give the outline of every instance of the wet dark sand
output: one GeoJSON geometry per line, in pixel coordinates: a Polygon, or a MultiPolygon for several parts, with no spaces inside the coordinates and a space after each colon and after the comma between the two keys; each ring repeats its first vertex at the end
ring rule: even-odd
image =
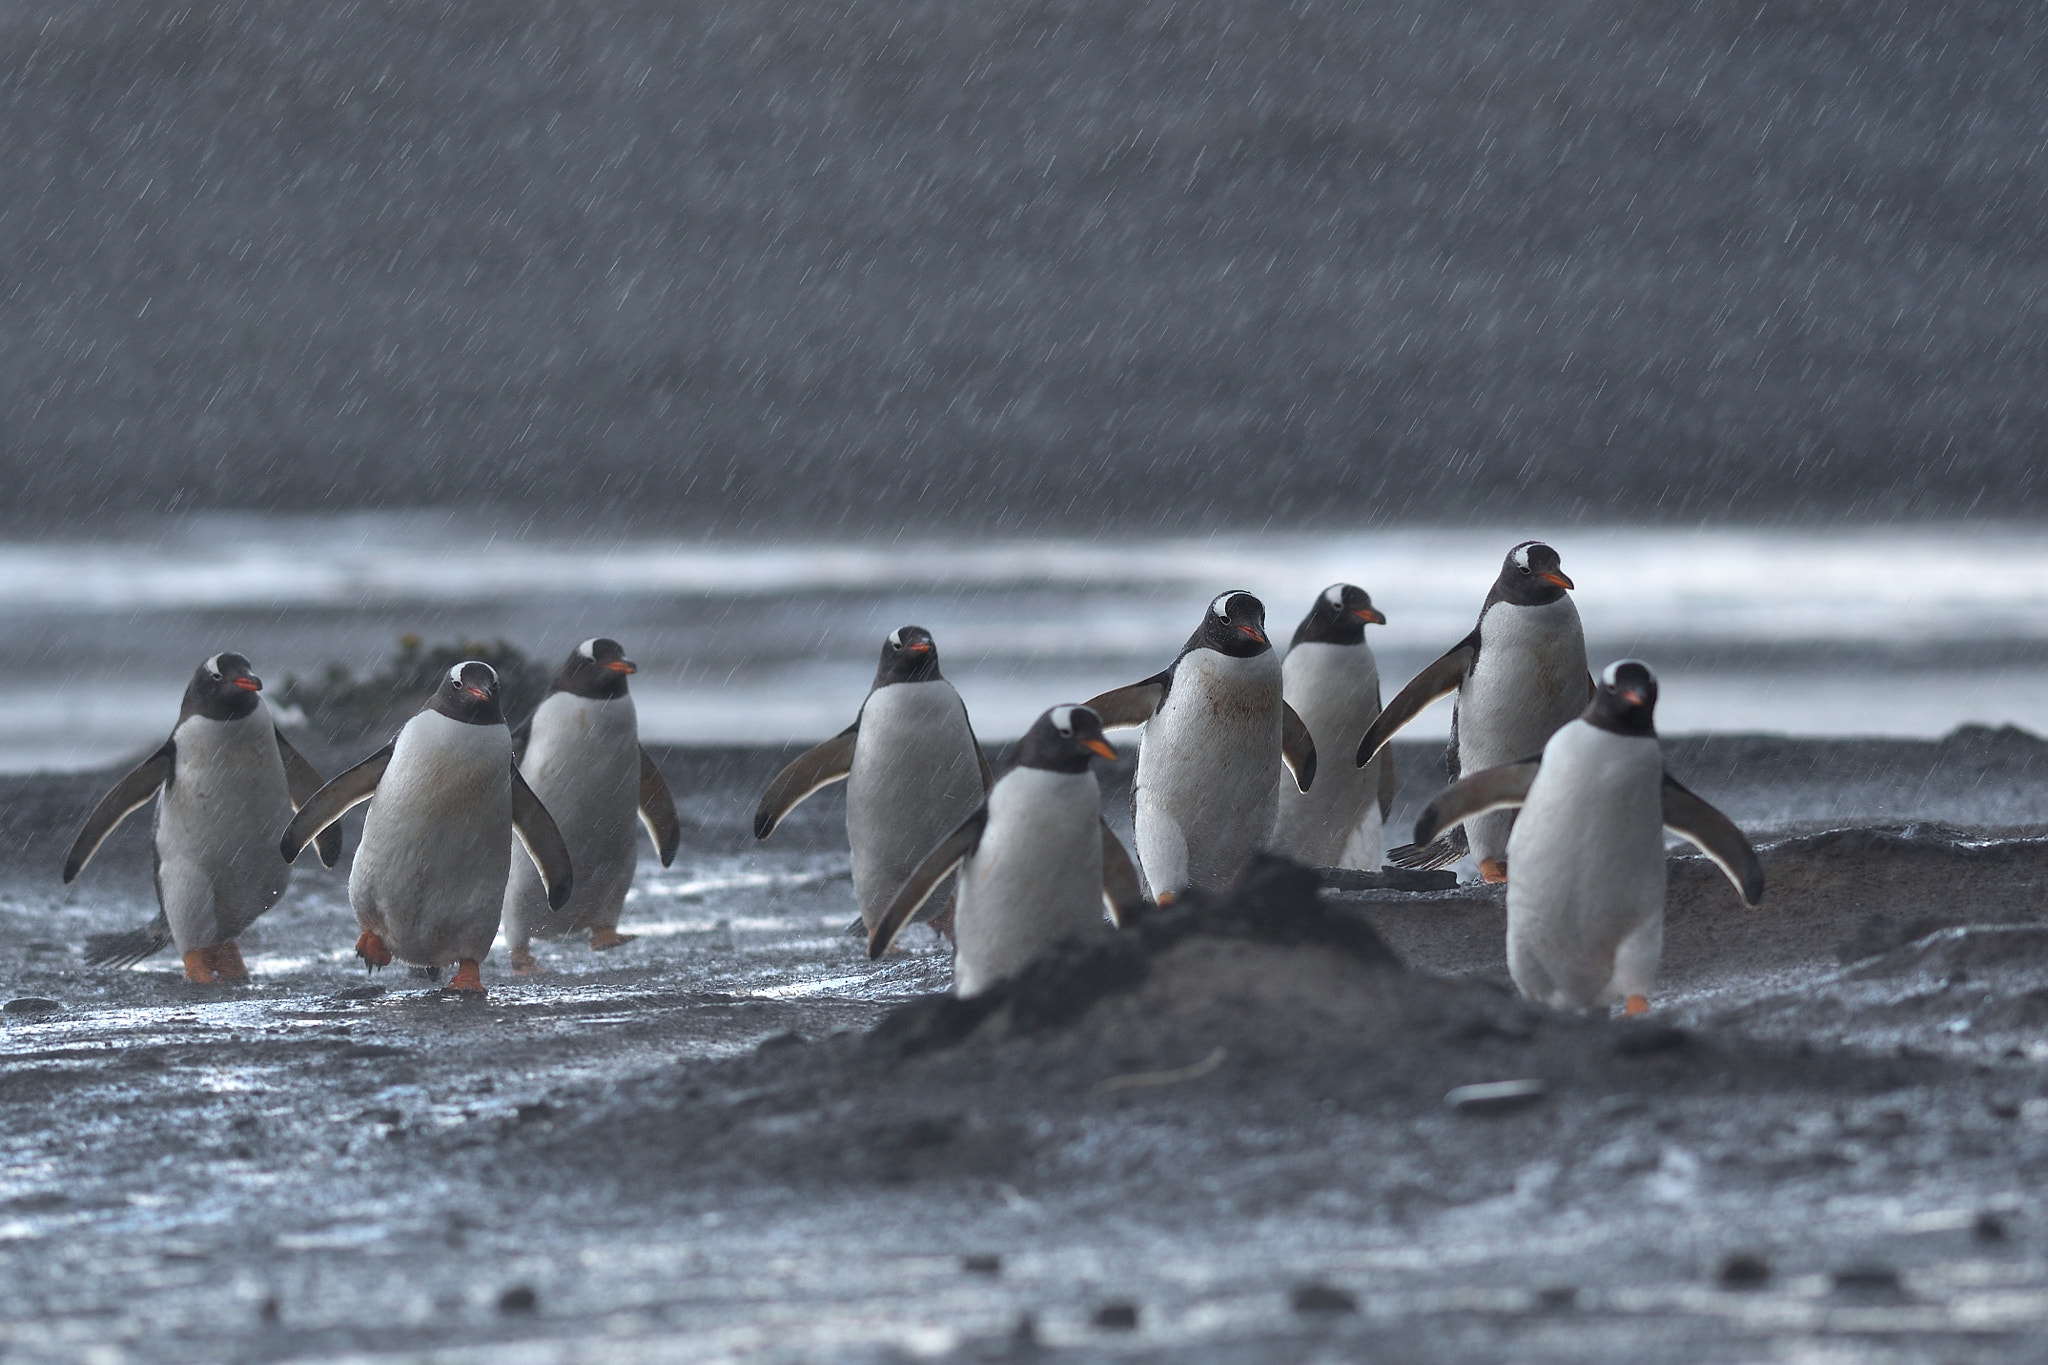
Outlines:
{"type": "MultiPolygon", "coordinates": [[[[0,967],[9,1009],[1,1017],[0,1335],[8,1360],[892,1360],[911,1357],[1232,1360],[2033,1360],[2048,1337],[2048,1222],[2037,1194],[2048,1160],[2048,846],[2027,828],[2048,819],[2048,745],[1979,731],[1934,744],[1719,739],[1675,744],[1673,767],[1758,834],[1772,890],[1752,912],[1697,858],[1677,862],[1659,1011],[1648,1023],[1575,1018],[1526,1007],[1505,990],[1497,893],[1353,894],[1159,919],[1141,935],[1070,954],[982,1018],[932,1001],[948,970],[927,937],[875,969],[839,930],[851,913],[836,796],[817,799],[757,850],[743,816],[776,751],[666,753],[687,826],[676,868],[644,867],[627,946],[604,956],[558,945],[537,982],[486,969],[490,1001],[459,1004],[396,972],[369,983],[346,955],[352,935],[340,873],[307,873],[247,943],[259,984],[242,992],[189,991],[166,957],[124,973],[82,968],[76,943],[150,912],[145,830],[125,830],[74,888],[56,885],[63,842],[106,778],[20,778],[0,784],[0,967]],[[1493,1115],[1447,1108],[1454,1085],[1540,1078],[1542,1098],[1493,1115]],[[1380,961],[1370,925],[1409,968],[1380,961]]],[[[1404,810],[1425,797],[1434,751],[1404,748],[1404,810]]]]}

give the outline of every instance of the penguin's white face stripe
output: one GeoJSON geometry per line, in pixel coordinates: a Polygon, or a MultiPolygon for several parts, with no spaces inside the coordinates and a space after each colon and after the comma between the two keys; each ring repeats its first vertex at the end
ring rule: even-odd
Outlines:
{"type": "Polygon", "coordinates": [[[220,660],[221,656],[217,654],[208,659],[205,666],[210,675],[217,680],[223,676],[220,660]]]}
{"type": "Polygon", "coordinates": [[[462,673],[465,663],[458,663],[450,668],[447,673],[447,679],[460,686],[462,682],[462,673]]]}
{"type": "Polygon", "coordinates": [[[1516,547],[1512,553],[1512,557],[1518,568],[1527,571],[1530,567],[1530,550],[1535,542],[1529,542],[1516,547]]]}
{"type": "Polygon", "coordinates": [[[577,648],[577,653],[586,659],[594,661],[595,657],[594,649],[598,637],[593,637],[580,644],[577,648]]]}
{"type": "Polygon", "coordinates": [[[1073,733],[1072,717],[1076,707],[1068,705],[1054,707],[1049,714],[1053,725],[1062,737],[1071,737],[1073,733]]]}
{"type": "Polygon", "coordinates": [[[898,628],[890,633],[888,637],[888,643],[894,647],[901,648],[903,644],[902,629],[898,628]]]}
{"type": "Polygon", "coordinates": [[[1603,671],[1601,678],[1602,685],[1611,688],[1617,686],[1618,671],[1622,665],[1620,660],[1607,666],[1603,671]]]}
{"type": "Polygon", "coordinates": [[[1226,592],[1213,600],[1210,609],[1211,613],[1220,619],[1227,619],[1229,614],[1229,604],[1232,598],[1238,594],[1234,592],[1226,592]]]}
{"type": "Polygon", "coordinates": [[[1324,591],[1323,600],[1333,607],[1342,607],[1344,599],[1344,584],[1335,584],[1324,591]]]}

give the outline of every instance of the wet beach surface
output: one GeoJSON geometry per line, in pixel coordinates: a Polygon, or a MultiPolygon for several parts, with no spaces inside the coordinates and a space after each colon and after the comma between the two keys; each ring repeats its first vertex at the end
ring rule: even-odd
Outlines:
{"type": "MultiPolygon", "coordinates": [[[[928,934],[874,966],[855,941],[838,795],[822,793],[758,847],[744,818],[786,749],[665,750],[686,833],[674,868],[644,864],[620,950],[543,947],[547,976],[517,981],[487,963],[488,1002],[457,1002],[397,970],[370,980],[353,960],[343,872],[311,870],[244,942],[257,984],[239,992],[184,988],[168,955],[121,973],[83,968],[78,943],[152,914],[145,818],[123,828],[74,887],[57,885],[62,848],[108,775],[0,778],[0,1049],[1,1334],[9,1360],[893,1360],[909,1358],[1563,1360],[2037,1359],[2048,1330],[2048,1040],[2048,745],[2018,732],[1964,731],[1943,741],[1674,740],[1673,770],[1741,821],[1763,848],[1772,890],[1753,912],[1698,858],[1676,862],[1662,992],[1648,1023],[1574,1018],[1524,1007],[1506,991],[1497,892],[1327,894],[1326,923],[1373,926],[1411,970],[1390,970],[1352,929],[1261,933],[1206,921],[1050,966],[1038,989],[973,1020],[932,1001],[949,968],[928,934]],[[1540,1079],[1541,1095],[1452,1109],[1453,1086],[1540,1079]]],[[[1404,744],[1401,823],[1434,788],[1436,745],[1404,744]]]]}

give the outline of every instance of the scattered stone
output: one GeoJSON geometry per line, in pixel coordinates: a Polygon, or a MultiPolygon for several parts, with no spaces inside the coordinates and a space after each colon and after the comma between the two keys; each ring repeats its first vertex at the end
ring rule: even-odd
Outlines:
{"type": "Polygon", "coordinates": [[[961,1268],[966,1273],[993,1277],[1000,1275],[1002,1268],[1001,1256],[993,1254],[970,1254],[962,1257],[961,1268]]]}
{"type": "Polygon", "coordinates": [[[1547,1093],[1547,1084],[1540,1079],[1529,1078],[1464,1085],[1454,1088],[1445,1095],[1445,1104],[1461,1114],[1489,1116],[1511,1113],[1539,1104],[1547,1093]]]}
{"type": "Polygon", "coordinates": [[[1535,1294],[1535,1305],[1540,1312],[1561,1312],[1573,1309],[1577,1305],[1578,1289],[1571,1285],[1550,1285],[1539,1288],[1535,1294]]]}
{"type": "Polygon", "coordinates": [[[336,991],[327,996],[327,1000],[335,1002],[359,1002],[373,1000],[386,994],[386,987],[375,984],[365,984],[336,991]]]}
{"type": "Polygon", "coordinates": [[[1297,1314],[1354,1314],[1359,1310],[1355,1297],[1346,1291],[1321,1282],[1310,1282],[1294,1287],[1290,1297],[1291,1307],[1297,1314]]]}
{"type": "Polygon", "coordinates": [[[1092,1325],[1101,1330],[1116,1331],[1131,1331],[1137,1328],[1139,1321],[1139,1310],[1137,1305],[1127,1302],[1115,1302],[1102,1305],[1096,1309],[1091,1318],[1092,1325]]]}
{"type": "Polygon", "coordinates": [[[281,1305],[275,1294],[265,1296],[258,1307],[258,1317],[263,1324],[274,1325],[281,1320],[281,1305]]]}
{"type": "Polygon", "coordinates": [[[756,1046],[757,1053],[767,1053],[791,1047],[805,1046],[808,1040],[800,1033],[795,1031],[786,1031],[766,1038],[756,1046]]]}
{"type": "Polygon", "coordinates": [[[496,1306],[499,1313],[506,1316],[529,1315],[537,1313],[537,1293],[530,1285],[516,1285],[505,1290],[499,1295],[496,1306]]]}
{"type": "Polygon", "coordinates": [[[1723,1288],[1739,1290],[1759,1287],[1770,1279],[1772,1272],[1767,1262],[1762,1256],[1747,1252],[1735,1252],[1724,1257],[1717,1272],[1717,1280],[1723,1288]]]}
{"type": "Polygon", "coordinates": [[[1690,1035],[1682,1028],[1664,1023],[1642,1022],[1617,1025],[1613,1046],[1616,1055],[1624,1057],[1642,1057],[1681,1051],[1688,1047],[1691,1041],[1690,1035]]]}
{"type": "Polygon", "coordinates": [[[1897,1294],[1901,1287],[1898,1273],[1893,1267],[1875,1262],[1854,1263],[1836,1271],[1832,1277],[1834,1292],[1842,1294],[1897,1294]]]}
{"type": "Polygon", "coordinates": [[[0,1012],[16,1015],[35,1015],[59,1011],[63,1008],[58,1001],[44,997],[29,996],[12,999],[0,1006],[0,1012]]]}
{"type": "Polygon", "coordinates": [[[1976,1238],[1982,1241],[1992,1242],[2005,1240],[2009,1234],[2004,1220],[1996,1213],[1990,1210],[1983,1210],[1978,1213],[1974,1221],[1972,1230],[1976,1238]]]}
{"type": "Polygon", "coordinates": [[[518,1105],[515,1110],[515,1118],[521,1124],[551,1121],[557,1111],[555,1106],[547,1101],[541,1100],[518,1105]]]}

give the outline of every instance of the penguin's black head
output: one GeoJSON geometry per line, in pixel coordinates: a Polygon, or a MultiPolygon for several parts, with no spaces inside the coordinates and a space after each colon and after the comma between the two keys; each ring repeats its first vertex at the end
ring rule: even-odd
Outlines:
{"type": "Polygon", "coordinates": [[[501,725],[505,723],[500,701],[498,676],[490,666],[480,661],[468,661],[449,668],[437,690],[427,704],[427,708],[464,723],[482,725],[501,725]]]}
{"type": "Polygon", "coordinates": [[[1052,708],[1038,718],[1017,744],[1015,766],[1065,773],[1086,772],[1091,756],[1114,760],[1118,755],[1105,738],[1099,715],[1089,707],[1078,705],[1060,705],[1052,708]]]}
{"type": "Polygon", "coordinates": [[[1552,547],[1537,541],[1528,541],[1515,546],[1507,556],[1488,602],[1503,601],[1522,606],[1542,606],[1556,601],[1576,585],[1562,571],[1560,557],[1552,547]]]}
{"type": "Polygon", "coordinates": [[[582,643],[568,657],[552,684],[551,692],[566,692],[579,697],[597,700],[613,699],[628,694],[627,678],[636,671],[636,664],[625,658],[622,646],[614,640],[597,636],[582,643]]]}
{"type": "Polygon", "coordinates": [[[874,684],[878,688],[895,683],[938,681],[941,677],[935,644],[930,633],[922,627],[908,625],[895,630],[885,639],[874,684]]]}
{"type": "Polygon", "coordinates": [[[213,721],[230,721],[245,718],[257,709],[262,682],[253,673],[246,658],[238,653],[224,652],[214,656],[199,666],[188,685],[183,701],[180,720],[196,715],[213,721]]]}
{"type": "Polygon", "coordinates": [[[1655,736],[1654,713],[1658,692],[1657,682],[1647,665],[1635,660],[1622,660],[1609,665],[1599,679],[1594,696],[1582,716],[1589,724],[1620,734],[1636,736],[1655,736]]]}
{"type": "Polygon", "coordinates": [[[1362,589],[1347,583],[1333,584],[1321,594],[1294,634],[1291,644],[1322,643],[1341,645],[1363,644],[1365,624],[1386,624],[1386,618],[1373,607],[1369,595],[1362,589]]]}
{"type": "Polygon", "coordinates": [[[1220,595],[1212,601],[1201,625],[1188,641],[1187,649],[1205,648],[1233,657],[1252,657],[1269,651],[1271,647],[1265,628],[1265,610],[1260,600],[1247,592],[1233,590],[1220,595]]]}

